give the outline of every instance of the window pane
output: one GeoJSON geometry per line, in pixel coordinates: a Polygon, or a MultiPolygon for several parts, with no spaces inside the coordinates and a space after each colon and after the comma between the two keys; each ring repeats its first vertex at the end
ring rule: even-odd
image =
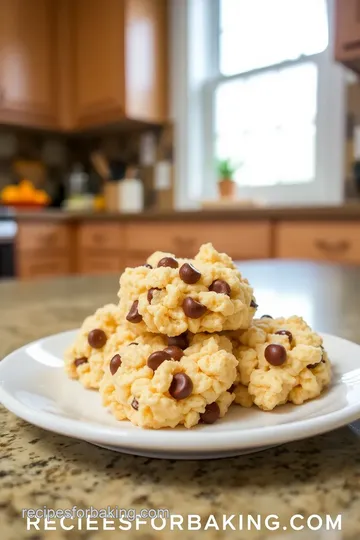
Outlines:
{"type": "Polygon", "coordinates": [[[276,64],[283,61],[296,59],[303,55],[308,55],[322,52],[328,45],[328,26],[326,0],[220,0],[220,71],[226,76],[276,64]]]}
{"type": "Polygon", "coordinates": [[[221,159],[229,158],[239,166],[235,178],[239,185],[256,186],[310,182],[315,178],[315,147],[316,125],[317,77],[317,66],[311,62],[286,68],[270,70],[254,76],[246,76],[223,83],[218,88],[215,95],[216,155],[221,159]]]}

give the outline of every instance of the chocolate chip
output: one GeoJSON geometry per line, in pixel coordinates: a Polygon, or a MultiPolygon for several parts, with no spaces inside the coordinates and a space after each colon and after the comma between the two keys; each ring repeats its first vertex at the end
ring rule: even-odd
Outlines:
{"type": "Polygon", "coordinates": [[[132,402],[131,405],[134,410],[138,410],[139,406],[139,404],[138,400],[134,397],[132,402]]]}
{"type": "Polygon", "coordinates": [[[150,305],[153,298],[154,291],[160,291],[160,289],[158,288],[151,288],[148,290],[147,297],[148,302],[150,305]]]}
{"type": "Polygon", "coordinates": [[[184,352],[183,351],[180,347],[176,346],[169,346],[164,349],[164,350],[169,356],[170,354],[171,359],[176,361],[180,361],[180,359],[184,356],[184,352]]]}
{"type": "Polygon", "coordinates": [[[93,348],[98,349],[102,348],[105,344],[107,340],[107,337],[104,331],[100,329],[94,329],[88,333],[88,341],[89,345],[93,348]]]}
{"type": "Polygon", "coordinates": [[[147,263],[143,265],[145,267],[151,269],[153,268],[152,265],[151,265],[147,263]]]}
{"type": "Polygon", "coordinates": [[[195,319],[199,318],[203,315],[204,315],[207,310],[206,306],[196,301],[190,297],[186,297],[184,300],[182,305],[185,315],[189,317],[190,318],[195,319]]]}
{"type": "Polygon", "coordinates": [[[159,260],[157,267],[170,267],[174,269],[178,268],[178,263],[176,259],[172,257],[165,257],[159,260]]]}
{"type": "Polygon", "coordinates": [[[229,285],[226,281],[217,279],[218,280],[213,281],[209,288],[210,291],[215,292],[219,294],[224,294],[230,296],[231,292],[231,289],[229,285]]]}
{"type": "Polygon", "coordinates": [[[135,300],[132,305],[126,317],[126,319],[130,322],[134,323],[138,323],[142,321],[142,316],[138,311],[138,300],[135,300]]]}
{"type": "Polygon", "coordinates": [[[287,356],[286,348],[279,344],[271,344],[266,347],[264,355],[268,363],[274,366],[280,366],[286,362],[287,356]]]}
{"type": "Polygon", "coordinates": [[[189,340],[185,331],[184,333],[178,336],[170,337],[167,338],[167,339],[168,346],[174,346],[179,347],[179,348],[184,350],[185,349],[189,346],[189,340]]]}
{"type": "Polygon", "coordinates": [[[188,263],[184,263],[180,268],[179,273],[179,275],[182,281],[187,284],[194,284],[199,281],[200,277],[201,279],[201,274],[192,264],[188,263]]]}
{"type": "Polygon", "coordinates": [[[74,363],[75,367],[77,367],[83,364],[88,362],[88,359],[85,357],[81,357],[76,359],[75,358],[74,363]]]}
{"type": "Polygon", "coordinates": [[[290,331],[286,330],[280,330],[274,333],[277,335],[284,335],[288,336],[289,342],[292,343],[293,337],[292,333],[290,331]]]}
{"type": "Polygon", "coordinates": [[[312,369],[316,368],[317,366],[321,364],[322,360],[320,362],[312,364],[307,365],[307,368],[312,369]]]}
{"type": "Polygon", "coordinates": [[[200,417],[201,422],[207,424],[213,424],[220,416],[220,410],[218,404],[215,402],[212,403],[206,406],[204,413],[201,414],[200,417]]]}
{"type": "Polygon", "coordinates": [[[273,319],[273,317],[267,314],[263,315],[262,314],[261,319],[267,318],[272,319],[273,319]]]}
{"type": "Polygon", "coordinates": [[[111,360],[109,365],[110,371],[112,375],[116,375],[115,374],[121,365],[122,361],[121,360],[121,356],[118,354],[116,354],[111,360]]]}
{"type": "Polygon", "coordinates": [[[252,299],[250,305],[250,307],[255,308],[255,309],[258,308],[258,304],[256,303],[254,299],[252,299]]]}
{"type": "Polygon", "coordinates": [[[307,368],[312,369],[316,367],[322,363],[326,363],[326,361],[324,357],[324,350],[323,346],[320,346],[322,350],[322,354],[321,359],[319,362],[312,364],[307,365],[307,368]]]}
{"type": "Polygon", "coordinates": [[[178,373],[173,376],[173,379],[169,388],[169,392],[172,397],[177,400],[182,400],[191,395],[193,389],[193,385],[192,381],[188,375],[184,373],[178,373]]]}
{"type": "Polygon", "coordinates": [[[154,371],[156,371],[159,366],[166,360],[170,360],[171,356],[164,350],[160,350],[152,353],[148,358],[147,362],[147,366],[153,370],[154,371]]]}

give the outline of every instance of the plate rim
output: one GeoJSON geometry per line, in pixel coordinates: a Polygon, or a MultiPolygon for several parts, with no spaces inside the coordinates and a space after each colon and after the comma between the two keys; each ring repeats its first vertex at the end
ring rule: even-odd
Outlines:
{"type": "MultiPolygon", "coordinates": [[[[284,443],[322,434],[341,427],[360,418],[360,395],[357,403],[343,407],[342,409],[318,416],[296,420],[292,424],[286,423],[275,425],[241,429],[225,429],[217,432],[207,430],[207,426],[203,426],[199,429],[179,430],[169,428],[157,430],[145,429],[138,427],[127,428],[128,421],[119,422],[119,427],[84,422],[78,419],[66,418],[45,411],[30,409],[23,404],[5,389],[3,375],[14,356],[24,353],[27,348],[33,344],[72,334],[78,330],[69,330],[38,339],[19,348],[9,354],[0,361],[0,403],[11,412],[20,418],[40,428],[60,434],[90,442],[99,442],[106,445],[129,447],[140,449],[146,447],[150,450],[165,452],[207,452],[233,450],[284,443]]],[[[360,348],[359,344],[334,335],[321,332],[320,334],[325,340],[329,338],[344,342],[360,348]]],[[[341,380],[334,383],[341,384],[341,380]]]]}

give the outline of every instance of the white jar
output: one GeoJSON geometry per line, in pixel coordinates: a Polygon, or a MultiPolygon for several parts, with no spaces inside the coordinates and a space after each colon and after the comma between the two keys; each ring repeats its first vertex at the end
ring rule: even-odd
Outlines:
{"type": "Polygon", "coordinates": [[[119,207],[119,211],[125,213],[138,213],[143,211],[144,205],[144,191],[143,184],[141,180],[136,178],[128,178],[119,182],[118,198],[119,197],[118,203],[119,207]]]}

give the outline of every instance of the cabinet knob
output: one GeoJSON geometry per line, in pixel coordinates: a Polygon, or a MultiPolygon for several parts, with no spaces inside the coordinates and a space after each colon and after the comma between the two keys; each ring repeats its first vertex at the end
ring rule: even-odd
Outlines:
{"type": "Polygon", "coordinates": [[[44,235],[43,240],[45,245],[49,246],[53,244],[56,244],[57,237],[56,233],[52,232],[53,233],[48,233],[44,235]]]}
{"type": "Polygon", "coordinates": [[[336,242],[333,242],[322,239],[319,239],[315,240],[315,246],[322,251],[325,251],[329,253],[343,253],[347,251],[350,247],[350,243],[348,241],[344,240],[340,240],[336,242]]]}
{"type": "Polygon", "coordinates": [[[192,238],[176,237],[174,237],[173,242],[174,240],[174,244],[180,246],[184,247],[193,246],[195,242],[196,241],[192,238]]]}
{"type": "Polygon", "coordinates": [[[92,236],[94,243],[98,243],[101,244],[103,242],[104,238],[102,234],[100,233],[94,233],[92,236]]]}

